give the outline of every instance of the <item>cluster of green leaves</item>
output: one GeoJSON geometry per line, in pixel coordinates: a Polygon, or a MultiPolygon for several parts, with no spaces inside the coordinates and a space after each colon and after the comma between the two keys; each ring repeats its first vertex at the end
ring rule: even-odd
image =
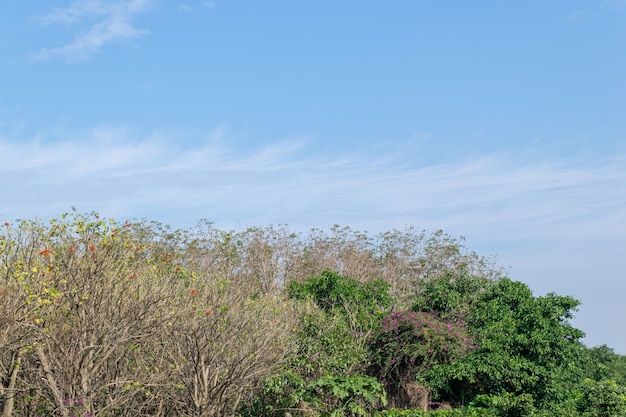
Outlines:
{"type": "Polygon", "coordinates": [[[579,303],[572,298],[549,294],[543,297],[534,297],[527,285],[504,278],[491,281],[465,274],[447,275],[425,285],[414,306],[416,311],[428,311],[448,320],[456,319],[464,323],[476,346],[475,350],[457,361],[438,367],[431,372],[428,384],[436,396],[457,404],[467,404],[478,395],[530,395],[540,408],[564,401],[572,387],[572,381],[580,380],[580,366],[584,348],[580,341],[584,334],[570,325],[568,320],[579,303]]]}
{"type": "Polygon", "coordinates": [[[312,301],[319,308],[328,314],[338,314],[343,316],[352,328],[368,329],[377,326],[379,320],[386,310],[394,301],[389,292],[390,285],[383,280],[378,279],[370,282],[360,282],[355,279],[341,275],[333,271],[325,270],[316,276],[310,277],[305,282],[290,281],[286,290],[287,296],[301,301],[312,301]]]}
{"type": "Polygon", "coordinates": [[[612,349],[605,345],[599,346],[587,349],[585,372],[586,377],[596,381],[609,380],[615,381],[619,385],[626,386],[626,356],[617,354],[612,349]]]}
{"type": "Polygon", "coordinates": [[[492,286],[495,281],[482,276],[475,276],[470,274],[467,268],[462,268],[457,271],[448,271],[435,279],[427,280],[419,285],[417,294],[413,301],[411,309],[417,311],[436,313],[437,316],[443,319],[453,321],[467,321],[468,316],[475,308],[486,290],[492,286]]]}
{"type": "Polygon", "coordinates": [[[469,407],[459,408],[448,410],[437,410],[427,411],[416,409],[395,409],[379,411],[372,415],[376,417],[498,417],[487,409],[478,407],[467,406],[469,407]]]}
{"type": "Polygon", "coordinates": [[[469,360],[473,367],[473,374],[467,381],[475,392],[494,394],[509,392],[517,394],[531,394],[536,402],[543,407],[564,401],[571,387],[571,382],[580,379],[578,363],[582,360],[583,345],[579,341],[585,335],[567,322],[578,303],[576,299],[551,294],[541,297],[534,297],[527,285],[503,278],[485,293],[471,316],[470,325],[475,332],[480,349],[469,360]]]}
{"type": "Polygon", "coordinates": [[[286,410],[298,410],[305,404],[324,416],[366,415],[368,409],[377,404],[385,404],[387,400],[382,386],[375,378],[365,375],[369,354],[368,346],[369,336],[379,325],[394,300],[389,293],[389,284],[381,280],[364,283],[326,269],[316,276],[310,277],[303,282],[291,281],[286,288],[286,295],[304,305],[306,309],[299,317],[298,326],[293,342],[293,355],[284,372],[268,380],[263,392],[253,401],[252,406],[244,407],[243,415],[279,415],[286,410]]]}
{"type": "Polygon", "coordinates": [[[362,371],[368,357],[367,340],[372,331],[378,327],[382,318],[393,301],[388,292],[390,286],[380,279],[366,284],[327,270],[302,282],[292,281],[288,284],[286,291],[287,296],[313,307],[308,311],[301,315],[295,344],[298,354],[293,365],[297,368],[304,370],[303,375],[315,377],[336,373],[349,374],[362,371]]]}
{"type": "Polygon", "coordinates": [[[320,412],[320,415],[326,417],[341,417],[346,415],[353,416],[366,416],[373,405],[379,403],[383,406],[388,405],[383,386],[374,378],[365,376],[353,375],[346,376],[340,375],[334,375],[320,378],[308,386],[313,389],[315,394],[313,402],[316,407],[320,412]]]}
{"type": "Polygon", "coordinates": [[[581,417],[614,417],[626,415],[626,387],[618,384],[612,380],[595,381],[586,377],[579,386],[579,388],[575,393],[576,407],[581,417]]]}

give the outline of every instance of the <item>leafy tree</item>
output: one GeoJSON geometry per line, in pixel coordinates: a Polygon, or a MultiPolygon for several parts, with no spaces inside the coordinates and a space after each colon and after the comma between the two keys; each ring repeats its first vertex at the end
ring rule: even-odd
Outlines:
{"type": "MultiPolygon", "coordinates": [[[[303,400],[319,409],[331,414],[354,407],[363,407],[363,403],[381,395],[376,381],[363,375],[369,356],[367,345],[370,335],[378,326],[393,300],[388,291],[389,285],[383,281],[361,282],[329,270],[325,270],[303,282],[291,281],[285,290],[288,297],[299,301],[305,310],[299,317],[291,358],[284,371],[268,379],[260,395],[243,412],[248,415],[282,415],[280,410],[299,410],[303,400]],[[359,401],[355,402],[351,399],[359,397],[359,401]]],[[[355,408],[349,411],[358,415],[359,411],[355,408]]]]}
{"type": "Polygon", "coordinates": [[[330,373],[350,373],[363,370],[368,357],[367,340],[372,331],[379,326],[380,321],[393,300],[388,293],[388,284],[381,280],[363,283],[349,277],[342,276],[335,272],[326,270],[302,283],[291,281],[286,290],[287,296],[318,308],[304,313],[300,318],[300,325],[298,331],[296,361],[306,374],[317,377],[330,373]]]}
{"type": "Polygon", "coordinates": [[[596,381],[609,380],[614,380],[618,385],[626,386],[626,356],[615,353],[613,349],[605,345],[595,347],[586,349],[586,353],[585,372],[587,377],[596,381]]]}
{"type": "Polygon", "coordinates": [[[571,326],[568,321],[578,304],[576,299],[551,294],[541,297],[534,297],[527,285],[503,277],[484,292],[469,315],[469,330],[479,348],[460,361],[438,370],[441,391],[457,402],[463,402],[478,394],[503,395],[507,393],[514,395],[530,394],[535,405],[542,408],[565,401],[573,383],[581,378],[578,363],[582,356],[581,331],[571,326]]]}
{"type": "Polygon", "coordinates": [[[485,277],[470,275],[467,268],[461,268],[458,272],[447,271],[441,276],[424,282],[419,285],[419,292],[414,301],[411,310],[413,311],[430,312],[435,314],[443,320],[462,321],[467,321],[468,316],[476,307],[482,295],[490,286],[494,285],[494,281],[485,277]]]}
{"type": "Polygon", "coordinates": [[[376,280],[369,282],[360,282],[350,277],[342,276],[335,272],[326,269],[317,276],[311,277],[302,283],[295,281],[290,281],[286,291],[288,297],[304,301],[309,300],[314,302],[320,309],[329,314],[341,314],[354,330],[367,330],[375,327],[387,308],[392,304],[393,299],[389,294],[389,284],[382,280],[376,280]]]}
{"type": "Polygon", "coordinates": [[[471,407],[482,408],[488,410],[490,415],[497,417],[529,417],[536,416],[536,410],[533,403],[533,397],[529,394],[523,394],[517,395],[510,393],[505,393],[500,395],[478,395],[472,403],[471,407]]]}

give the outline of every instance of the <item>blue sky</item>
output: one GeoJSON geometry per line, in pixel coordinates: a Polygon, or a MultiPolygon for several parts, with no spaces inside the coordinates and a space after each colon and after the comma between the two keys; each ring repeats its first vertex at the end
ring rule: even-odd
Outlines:
{"type": "Polygon", "coordinates": [[[468,248],[484,255],[495,255],[514,278],[528,283],[538,295],[553,291],[583,301],[574,323],[587,333],[586,344],[607,344],[625,355],[626,275],[626,0],[484,1],[299,1],[56,0],[19,2],[0,1],[0,198],[0,219],[52,217],[74,207],[118,219],[146,218],[185,228],[204,218],[225,229],[285,223],[298,230],[337,224],[375,233],[409,225],[465,237],[468,248]]]}

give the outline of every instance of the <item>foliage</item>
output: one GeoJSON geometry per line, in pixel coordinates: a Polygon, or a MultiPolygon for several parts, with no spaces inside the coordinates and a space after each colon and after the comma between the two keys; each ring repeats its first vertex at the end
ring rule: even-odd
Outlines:
{"type": "Polygon", "coordinates": [[[475,309],[470,313],[468,325],[470,332],[475,338],[478,348],[460,361],[442,370],[440,380],[448,379],[448,384],[444,388],[454,398],[466,398],[478,394],[501,395],[508,393],[516,395],[530,394],[539,408],[564,401],[573,382],[579,379],[580,370],[577,364],[581,359],[582,345],[579,340],[584,334],[570,325],[567,320],[579,303],[572,298],[550,294],[536,299],[525,284],[503,278],[481,295],[475,309]]]}
{"type": "Polygon", "coordinates": [[[205,221],[189,231],[173,230],[157,222],[104,220],[96,212],[83,214],[73,211],[51,221],[21,220],[0,224],[0,411],[3,417],[18,415],[47,417],[188,416],[276,416],[355,415],[499,417],[505,415],[561,416],[626,416],[626,359],[605,346],[587,349],[579,342],[583,334],[568,323],[579,302],[553,294],[535,298],[525,284],[499,277],[502,271],[490,260],[465,249],[463,242],[439,231],[430,235],[413,228],[370,235],[334,225],[328,232],[314,229],[307,233],[293,233],[285,226],[222,231],[205,221]],[[382,410],[387,387],[391,406],[403,383],[428,388],[435,406],[458,408],[431,410],[382,410]]]}
{"type": "Polygon", "coordinates": [[[290,371],[286,371],[267,380],[263,389],[253,401],[241,407],[239,412],[242,417],[281,416],[288,412],[293,415],[302,414],[307,415],[312,413],[322,416],[367,416],[373,408],[387,405],[387,399],[383,386],[374,378],[356,375],[341,375],[325,376],[306,384],[300,376],[290,371]]]}
{"type": "Polygon", "coordinates": [[[289,281],[286,291],[288,297],[300,300],[312,300],[321,309],[327,313],[336,313],[343,314],[353,329],[371,328],[375,326],[385,310],[392,304],[393,298],[388,294],[389,284],[382,280],[377,280],[363,283],[349,277],[342,276],[335,272],[328,270],[324,270],[317,276],[310,277],[302,283],[295,281],[289,281]]]}
{"type": "Polygon", "coordinates": [[[431,410],[425,411],[414,409],[393,409],[381,411],[374,414],[375,417],[499,417],[501,416],[494,415],[492,410],[478,407],[470,406],[466,407],[447,410],[431,410]]]}
{"type": "Polygon", "coordinates": [[[447,271],[440,277],[426,281],[419,286],[420,290],[413,303],[412,311],[432,312],[442,319],[450,321],[466,321],[469,315],[479,302],[481,295],[495,282],[481,276],[471,276],[466,268],[462,268],[460,271],[454,272],[447,271]]]}
{"type": "Polygon", "coordinates": [[[359,416],[365,416],[369,414],[368,410],[379,404],[383,406],[387,405],[387,401],[384,389],[380,383],[374,378],[354,375],[355,376],[327,376],[320,378],[309,385],[309,390],[313,392],[314,404],[319,410],[322,417],[359,416]]]}
{"type": "Polygon", "coordinates": [[[595,347],[586,349],[585,373],[587,377],[596,381],[609,380],[613,380],[619,385],[626,386],[626,356],[615,353],[614,350],[605,345],[595,347]]]}
{"type": "MultiPolygon", "coordinates": [[[[318,408],[331,412],[341,404],[346,407],[363,407],[362,401],[355,401],[349,398],[363,396],[362,400],[369,400],[372,395],[377,396],[377,382],[361,375],[366,366],[369,355],[366,343],[369,335],[393,300],[388,293],[388,284],[381,280],[363,283],[327,270],[302,282],[290,281],[286,289],[286,296],[299,301],[304,309],[299,318],[287,371],[279,373],[278,377],[267,380],[261,394],[252,401],[252,407],[244,407],[244,413],[249,413],[253,410],[271,415],[277,410],[296,408],[302,399],[316,404],[318,408]],[[342,388],[352,393],[347,397],[339,394],[342,388]],[[284,394],[275,389],[278,385],[284,394]],[[304,385],[314,389],[303,389],[304,385]]],[[[356,409],[349,412],[357,413],[356,409]]]]}
{"type": "Polygon", "coordinates": [[[483,408],[489,410],[494,416],[503,417],[530,417],[535,415],[535,409],[532,395],[526,394],[517,395],[510,393],[505,393],[501,395],[478,395],[474,400],[471,405],[475,407],[483,408]]]}
{"type": "Polygon", "coordinates": [[[311,277],[302,283],[291,281],[286,290],[287,295],[309,305],[313,303],[315,307],[300,316],[296,342],[296,352],[293,365],[305,375],[315,378],[334,373],[349,374],[363,369],[368,356],[367,337],[378,324],[392,300],[388,292],[388,285],[384,281],[378,280],[367,283],[362,283],[331,271],[323,271],[317,276],[311,277]]]}
{"type": "Polygon", "coordinates": [[[463,323],[445,322],[432,313],[418,312],[395,312],[385,318],[380,329],[375,335],[370,346],[372,353],[372,368],[377,376],[393,391],[397,391],[404,383],[418,379],[422,381],[426,380],[432,369],[442,364],[453,363],[473,350],[474,346],[468,333],[463,323]]]}
{"type": "Polygon", "coordinates": [[[354,332],[343,315],[337,313],[329,314],[317,311],[303,313],[300,317],[296,331],[296,338],[294,342],[294,354],[290,365],[309,380],[328,374],[348,374],[357,372],[362,368],[368,357],[366,342],[367,330],[354,332]]]}
{"type": "Polygon", "coordinates": [[[240,417],[255,417],[284,416],[286,412],[297,413],[300,409],[301,403],[304,403],[304,399],[308,398],[309,392],[307,389],[307,384],[302,376],[290,369],[286,369],[267,378],[256,396],[246,403],[242,403],[238,411],[240,417]]]}
{"type": "Polygon", "coordinates": [[[598,382],[588,378],[586,378],[582,383],[577,393],[577,408],[581,417],[620,417],[626,415],[626,387],[619,385],[614,381],[608,380],[598,382]]]}
{"type": "Polygon", "coordinates": [[[276,296],[254,297],[234,282],[237,276],[208,281],[188,267],[194,259],[185,258],[186,235],[155,224],[140,222],[119,222],[101,219],[97,213],[81,214],[74,212],[48,222],[22,221],[15,226],[6,223],[0,241],[0,352],[0,374],[3,417],[15,412],[24,415],[69,416],[79,412],[83,416],[152,415],[232,415],[239,399],[253,390],[280,364],[285,355],[284,348],[295,323],[291,304],[276,296]]]}

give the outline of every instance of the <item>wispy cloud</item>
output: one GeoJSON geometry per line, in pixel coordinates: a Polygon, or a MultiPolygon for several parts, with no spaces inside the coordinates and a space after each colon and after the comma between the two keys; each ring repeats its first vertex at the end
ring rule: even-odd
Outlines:
{"type": "MultiPolygon", "coordinates": [[[[408,148],[381,150],[371,154],[343,154],[330,157],[314,153],[314,145],[305,139],[294,139],[248,149],[232,147],[233,138],[225,128],[210,132],[194,146],[182,146],[184,135],[173,132],[154,132],[138,140],[137,132],[124,128],[97,128],[76,140],[53,143],[0,139],[0,177],[3,181],[1,220],[56,216],[75,206],[82,211],[94,210],[119,220],[144,217],[187,228],[204,217],[223,229],[284,223],[298,230],[338,224],[375,232],[412,225],[432,230],[441,228],[454,236],[466,235],[469,247],[485,255],[496,254],[504,266],[511,266],[512,278],[525,280],[539,293],[554,291],[584,299],[583,323],[594,323],[607,319],[601,314],[606,303],[589,295],[599,288],[609,288],[612,295],[624,293],[622,253],[626,234],[626,155],[591,160],[582,158],[534,159],[499,153],[470,157],[453,162],[416,165],[406,164],[408,148]]],[[[610,329],[587,328],[591,344],[605,343],[620,344],[619,339],[610,339],[610,329]]]]}
{"type": "Polygon", "coordinates": [[[9,215],[36,209],[39,215],[52,214],[51,203],[61,201],[91,209],[106,209],[112,199],[117,200],[115,214],[143,214],[162,218],[171,216],[172,207],[183,208],[196,218],[212,216],[226,224],[239,221],[258,223],[283,222],[315,226],[340,222],[358,224],[373,231],[413,223],[426,227],[450,229],[465,234],[491,232],[527,238],[534,236],[550,239],[555,230],[562,228],[562,236],[576,237],[596,227],[606,228],[606,236],[626,236],[626,217],[620,209],[626,205],[626,162],[624,158],[589,161],[577,159],[522,162],[503,154],[486,155],[451,163],[427,166],[409,166],[392,152],[370,156],[345,154],[330,158],[306,155],[312,150],[303,139],[289,140],[246,151],[227,146],[227,133],[221,130],[211,133],[203,144],[192,148],[177,147],[178,140],[173,133],[153,134],[141,141],[132,140],[133,132],[126,129],[99,128],[92,131],[86,141],[58,143],[0,141],[0,173],[9,185],[5,193],[9,215]]]}
{"type": "Polygon", "coordinates": [[[182,3],[177,7],[177,11],[182,12],[200,13],[208,9],[213,9],[217,7],[217,3],[212,1],[203,1],[201,2],[192,4],[188,3],[182,3]]]}
{"type": "Polygon", "coordinates": [[[47,59],[55,57],[61,57],[71,60],[77,60],[86,59],[106,45],[112,43],[127,40],[138,39],[149,32],[144,29],[139,29],[132,24],[135,15],[146,12],[152,7],[154,0],[129,0],[117,1],[95,0],[79,0],[72,2],[67,8],[58,8],[45,15],[39,16],[34,20],[42,24],[63,24],[71,26],[86,23],[87,29],[82,29],[72,42],[62,46],[42,49],[36,56],[37,59],[47,59]]]}

